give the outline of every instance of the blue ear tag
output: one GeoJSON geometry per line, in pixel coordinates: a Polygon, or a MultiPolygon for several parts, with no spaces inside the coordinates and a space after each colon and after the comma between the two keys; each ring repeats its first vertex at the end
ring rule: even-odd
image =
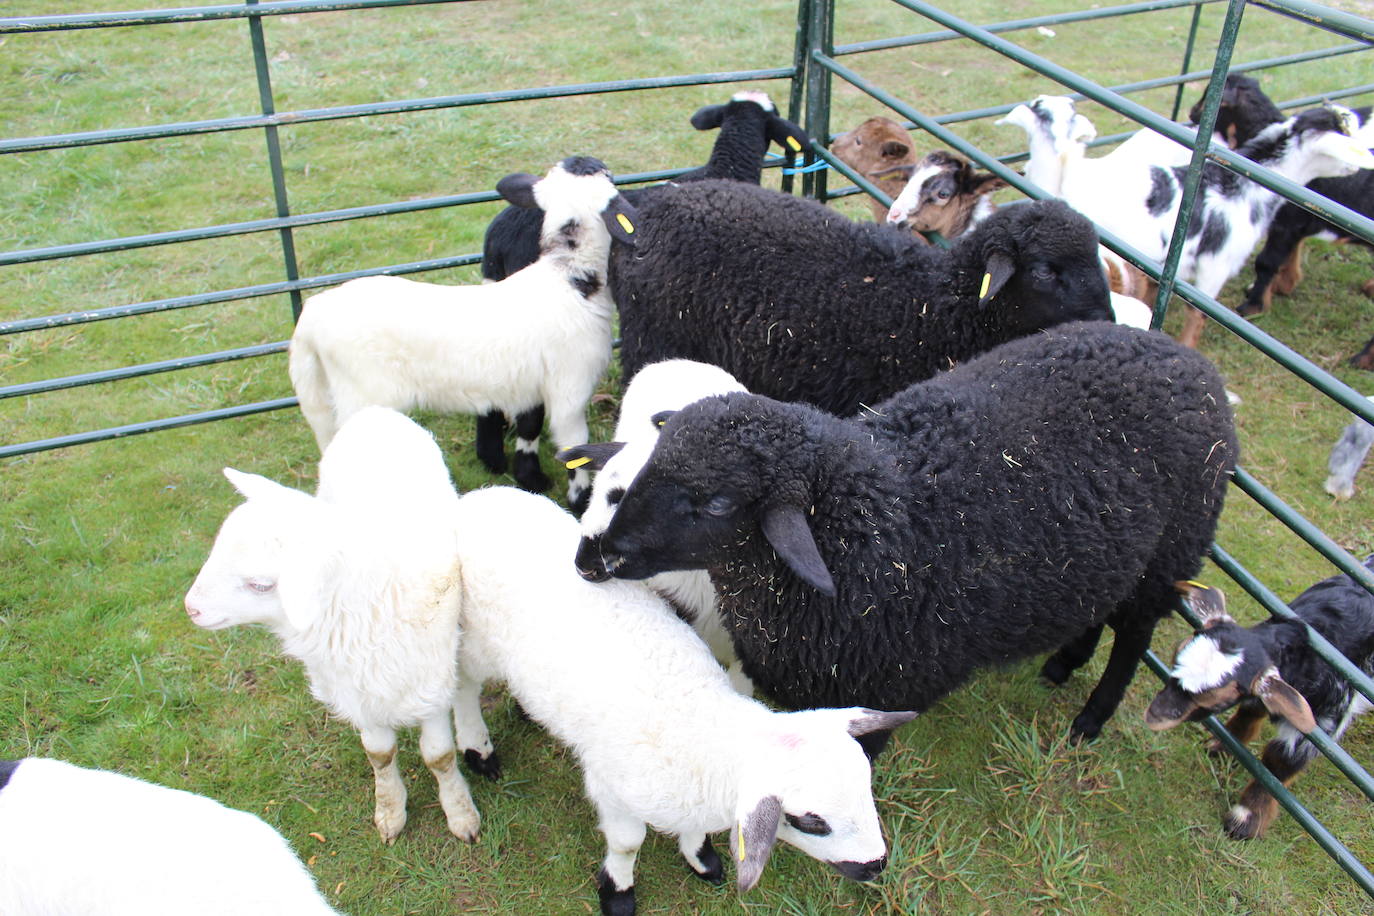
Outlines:
{"type": "Polygon", "coordinates": [[[635,228],[629,218],[624,213],[618,213],[616,216],[617,221],[627,234],[634,234],[635,228]]]}

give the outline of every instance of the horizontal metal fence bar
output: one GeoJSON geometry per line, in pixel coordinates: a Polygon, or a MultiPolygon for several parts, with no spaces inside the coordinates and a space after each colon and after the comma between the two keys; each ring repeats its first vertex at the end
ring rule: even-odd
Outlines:
{"type": "Polygon", "coordinates": [[[170,9],[0,18],[0,34],[52,31],[209,21],[252,17],[459,2],[471,2],[471,0],[279,0],[249,6],[240,4],[170,9]]]}
{"type": "MultiPolygon", "coordinates": [[[[1150,1],[1105,8],[1046,15],[1015,20],[1009,20],[983,26],[989,31],[996,33],[1025,30],[1039,27],[1116,17],[1136,13],[1207,5],[1221,0],[1150,0],[1150,1]]],[[[933,32],[880,39],[834,46],[835,57],[858,53],[954,40],[963,37],[952,29],[933,32]]]]}
{"type": "Polygon", "coordinates": [[[1368,42],[1374,42],[1374,21],[1328,7],[1299,0],[1248,0],[1253,4],[1275,13],[1299,20],[1327,31],[1333,32],[1368,42]]]}
{"type": "Polygon", "coordinates": [[[508,102],[536,100],[627,91],[776,79],[791,79],[796,75],[792,68],[761,69],[609,81],[548,87],[517,89],[372,103],[149,126],[14,139],[0,141],[0,154],[27,152],[173,137],[381,115],[427,111],[508,102]]]}
{"type": "MultiPolygon", "coordinates": [[[[1374,895],[1374,877],[1358,858],[1298,801],[1294,795],[1243,745],[1228,732],[1215,715],[1201,721],[1221,743],[1224,748],[1256,779],[1337,864],[1352,877],[1367,894],[1374,895]]],[[[1160,679],[1168,681],[1168,669],[1153,652],[1147,650],[1143,657],[1146,664],[1160,679]]]]}
{"type": "Polygon", "coordinates": [[[278,353],[287,351],[288,341],[270,343],[114,369],[0,387],[0,399],[30,395],[100,383],[129,379],[165,372],[278,353]]]}
{"type": "Polygon", "coordinates": [[[1340,570],[1354,579],[1368,591],[1374,594],[1374,575],[1358,560],[1328,537],[1323,532],[1281,499],[1257,479],[1242,468],[1237,468],[1233,478],[1235,484],[1340,570]]]}
{"type": "Polygon", "coordinates": [[[45,329],[231,301],[243,300],[328,286],[363,276],[398,275],[465,266],[481,262],[481,253],[399,264],[258,285],[92,310],[66,313],[0,323],[0,335],[45,329]]]}
{"type": "Polygon", "coordinates": [[[193,425],[298,406],[297,398],[292,397],[229,407],[193,414],[108,428],[58,437],[0,446],[0,459],[9,458],[43,451],[193,425]]]}
{"type": "Polygon", "coordinates": [[[1327,100],[1336,100],[1364,94],[1374,92],[1374,83],[1370,83],[1343,90],[1335,90],[1319,95],[1303,97],[1276,104],[1278,108],[1285,110],[1298,107],[1315,105],[1327,100]]]}
{"type": "Polygon", "coordinates": [[[1374,701],[1374,683],[1365,673],[1355,666],[1321,634],[1314,630],[1297,616],[1285,602],[1219,545],[1213,543],[1209,554],[1214,563],[1272,615],[1287,620],[1299,621],[1303,623],[1307,633],[1309,643],[1317,654],[1343,677],[1349,684],[1366,697],[1374,701]]]}

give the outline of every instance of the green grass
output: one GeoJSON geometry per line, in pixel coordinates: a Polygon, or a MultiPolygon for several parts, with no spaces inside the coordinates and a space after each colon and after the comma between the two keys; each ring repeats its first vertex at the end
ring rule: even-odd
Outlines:
{"type": "MultiPolygon", "coordinates": [[[[493,690],[487,719],[507,766],[500,783],[472,780],[484,833],[472,847],[449,836],[412,738],[402,748],[411,792],[410,823],[394,846],[382,847],[370,823],[371,779],[355,735],[310,700],[301,669],[261,630],[198,631],[179,608],[223,517],[237,501],[218,469],[229,464],[310,490],[318,454],[298,413],[282,412],[23,457],[0,466],[0,757],[44,753],[201,792],[262,815],[287,835],[337,906],[352,914],[595,912],[594,871],[604,850],[571,757],[493,690]]],[[[1353,913],[1371,903],[1287,816],[1260,842],[1238,845],[1222,836],[1219,819],[1248,777],[1235,763],[1207,758],[1197,728],[1154,735],[1140,721],[1155,682],[1144,672],[1098,743],[1074,749],[1063,736],[1106,656],[1059,690],[1040,685],[1032,662],[985,674],[906,728],[875,771],[875,791],[891,847],[891,866],[875,885],[853,885],[791,849],[779,849],[759,889],[744,897],[691,879],[668,839],[650,838],[637,872],[642,912],[873,913],[1353,913]]],[[[637,0],[614,7],[544,3],[471,4],[271,18],[265,24],[278,110],[640,76],[789,65],[796,9],[790,2],[674,4],[637,0]]],[[[716,86],[450,110],[303,125],[280,132],[294,213],[488,189],[508,171],[541,171],[564,154],[595,153],[621,173],[702,163],[713,139],[686,124],[689,113],[742,87],[716,86]]],[[[260,132],[246,132],[0,157],[0,249],[37,247],[272,216],[274,207],[260,132]]],[[[257,104],[245,24],[229,22],[5,37],[0,55],[0,120],[14,137],[250,114],[257,104]]],[[[1203,345],[1244,401],[1237,414],[1246,468],[1354,553],[1374,549],[1370,492],[1338,505],[1320,490],[1327,448],[1349,417],[1236,338],[1211,327],[1203,345]]],[[[0,269],[0,320],[116,305],[281,279],[276,237],[265,234],[0,269]]],[[[291,330],[286,297],[269,298],[0,338],[0,385],[283,339],[291,330]]],[[[282,356],[0,402],[0,442],[14,442],[290,395],[282,356]]],[[[1374,330],[1370,303],[1356,291],[1372,272],[1367,251],[1313,243],[1305,282],[1256,323],[1365,393],[1374,379],[1343,364],[1374,330]]],[[[983,50],[955,43],[881,52],[844,62],[933,115],[1027,98],[1056,85],[983,50]]],[[[306,228],[295,233],[303,275],[475,251],[495,205],[306,228]]],[[[1190,14],[1177,10],[1011,38],[1105,85],[1162,74],[1180,61],[1190,14]]],[[[1329,567],[1240,493],[1232,494],[1218,540],[1285,598],[1330,572],[1329,567]]],[[[1300,779],[1297,793],[1363,861],[1374,862],[1368,802],[1323,761],[1300,779]]],[[[1252,7],[1235,58],[1241,61],[1343,43],[1252,7]]],[[[1266,73],[1269,94],[1282,100],[1362,82],[1360,57],[1266,73]]],[[[837,42],[932,30],[918,18],[875,0],[840,5],[837,42]]],[[[446,448],[457,485],[465,491],[494,481],[472,460],[470,419],[422,417],[446,448]]],[[[1021,133],[984,120],[959,126],[961,134],[995,154],[1020,151],[1021,133]]],[[[1011,10],[992,0],[962,0],[957,12],[976,22],[1076,7],[1064,0],[1011,10]]],[[[832,129],[884,112],[863,94],[836,84],[832,129]]],[[[4,15],[125,8],[121,1],[19,0],[4,15]]],[[[593,406],[594,430],[605,435],[614,419],[616,384],[593,406]]],[[[1207,8],[1198,55],[1210,56],[1222,10],[1207,8]]],[[[1374,757],[1367,723],[1345,741],[1357,760],[1374,757]]],[[[1154,642],[1166,654],[1187,629],[1175,619],[1154,642]]],[[[1251,621],[1263,611],[1230,588],[1234,612],[1251,621]]],[[[1088,104],[1100,133],[1121,129],[1121,121],[1088,104]]],[[[1172,91],[1134,96],[1168,114],[1172,91]]],[[[437,273],[438,282],[473,282],[472,268],[437,273]]],[[[836,206],[861,219],[868,211],[852,197],[836,206]]],[[[1222,296],[1237,303],[1244,274],[1222,296]]],[[[785,83],[760,85],[782,99],[785,83]]]]}

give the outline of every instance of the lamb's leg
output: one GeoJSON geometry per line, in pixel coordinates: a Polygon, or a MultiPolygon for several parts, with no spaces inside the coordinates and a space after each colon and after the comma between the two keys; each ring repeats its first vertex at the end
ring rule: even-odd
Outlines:
{"type": "Polygon", "coordinates": [[[544,405],[537,406],[518,415],[515,420],[517,437],[513,469],[513,476],[518,486],[531,492],[542,493],[550,487],[551,482],[540,466],[539,457],[539,441],[544,423],[544,405]]]}
{"type": "MultiPolygon", "coordinates": [[[[1232,838],[1240,840],[1256,838],[1262,835],[1278,813],[1278,802],[1256,781],[1251,781],[1243,791],[1237,804],[1228,813],[1224,821],[1225,832],[1232,838]]],[[[1269,742],[1262,753],[1261,762],[1285,786],[1289,786],[1315,754],[1315,749],[1295,732],[1288,738],[1281,736],[1269,742]]]]}
{"type": "Polygon", "coordinates": [[[693,873],[698,877],[714,885],[720,886],[725,880],[723,862],[712,846],[706,833],[688,833],[680,836],[678,843],[680,851],[693,873]]]}
{"type": "Polygon", "coordinates": [[[609,807],[597,802],[600,818],[600,827],[607,840],[607,855],[597,876],[597,887],[603,916],[633,916],[635,909],[634,886],[634,866],[638,851],[645,838],[647,830],[645,823],[629,814],[609,807]]]}
{"type": "Polygon", "coordinates": [[[470,770],[490,779],[499,779],[501,772],[500,760],[495,752],[480,709],[481,682],[460,674],[453,709],[453,719],[459,745],[463,750],[463,757],[470,770]]]}
{"type": "Polygon", "coordinates": [[[496,474],[504,473],[507,467],[507,461],[504,449],[504,438],[507,426],[506,416],[500,410],[493,410],[476,418],[475,429],[475,449],[478,459],[487,469],[496,474]]]}
{"type": "MultiPolygon", "coordinates": [[[[586,417],[587,398],[577,399],[565,396],[556,401],[549,400],[550,418],[550,435],[558,449],[586,443],[589,435],[586,417]]],[[[569,509],[579,518],[586,509],[590,498],[590,474],[585,468],[567,471],[569,480],[567,502],[569,509]]]]}
{"type": "Polygon", "coordinates": [[[1096,738],[1121,701],[1144,652],[1148,648],[1156,621],[1153,616],[1138,615],[1121,614],[1120,622],[1114,623],[1115,639],[1103,674],[1082,710],[1071,724],[1070,737],[1076,743],[1096,738]]]}
{"type": "Polygon", "coordinates": [[[1042,667],[1040,674],[1049,683],[1057,686],[1065,683],[1073,671],[1085,664],[1092,656],[1097,646],[1103,629],[1101,624],[1088,629],[1062,646],[1048,658],[1042,667]]]}
{"type": "Polygon", "coordinates": [[[397,749],[396,734],[394,730],[383,726],[364,728],[361,732],[362,744],[374,772],[375,786],[375,803],[374,822],[384,842],[391,843],[406,825],[406,790],[396,761],[397,749]]]}
{"type": "Polygon", "coordinates": [[[460,839],[469,842],[476,841],[480,825],[480,819],[465,781],[457,766],[455,746],[448,711],[445,710],[421,721],[420,747],[423,760],[436,780],[440,802],[446,816],[450,832],[460,839]]]}

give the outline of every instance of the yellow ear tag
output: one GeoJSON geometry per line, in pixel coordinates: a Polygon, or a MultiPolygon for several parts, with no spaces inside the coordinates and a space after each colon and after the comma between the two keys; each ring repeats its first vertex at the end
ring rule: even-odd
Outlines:
{"type": "Polygon", "coordinates": [[[565,463],[568,470],[574,470],[590,463],[591,459],[592,458],[585,456],[573,459],[565,463]]]}
{"type": "Polygon", "coordinates": [[[618,222],[627,234],[634,234],[635,228],[629,218],[624,213],[618,213],[616,216],[618,222]]]}
{"type": "Polygon", "coordinates": [[[744,862],[746,858],[745,838],[744,827],[744,823],[738,823],[738,862],[744,862]]]}
{"type": "Polygon", "coordinates": [[[986,297],[991,281],[991,273],[985,273],[982,282],[979,294],[979,299],[982,299],[986,297]]]}
{"type": "Polygon", "coordinates": [[[1197,588],[1206,589],[1209,587],[1199,581],[1195,580],[1186,580],[1187,584],[1188,584],[1197,588]]]}
{"type": "Polygon", "coordinates": [[[797,152],[801,152],[802,147],[799,141],[795,137],[789,136],[786,139],[786,144],[792,149],[797,152]]]}

